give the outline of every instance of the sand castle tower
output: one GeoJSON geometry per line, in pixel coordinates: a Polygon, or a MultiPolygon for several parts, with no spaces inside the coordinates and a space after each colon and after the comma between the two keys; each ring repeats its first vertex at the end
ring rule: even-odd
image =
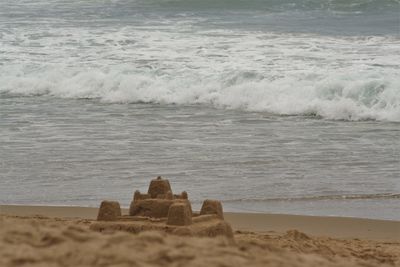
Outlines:
{"type": "Polygon", "coordinates": [[[174,195],[168,180],[158,177],[151,181],[148,190],[148,194],[141,194],[138,190],[135,191],[133,199],[130,206],[129,213],[130,216],[142,216],[156,218],[161,218],[168,217],[167,224],[176,225],[187,225],[191,224],[192,211],[190,202],[189,202],[187,193],[183,192],[178,195],[174,195]]]}
{"type": "Polygon", "coordinates": [[[122,215],[121,209],[119,203],[114,201],[103,201],[100,206],[97,220],[102,222],[92,224],[92,229],[102,231],[108,229],[115,229],[133,232],[139,232],[145,230],[160,230],[172,233],[190,235],[209,236],[224,235],[229,237],[233,237],[232,229],[228,223],[224,221],[221,202],[216,200],[205,200],[199,213],[194,213],[186,191],[179,194],[173,194],[169,181],[158,176],[156,179],[151,180],[147,193],[142,193],[138,190],[134,192],[133,199],[130,204],[129,215],[122,215]]]}

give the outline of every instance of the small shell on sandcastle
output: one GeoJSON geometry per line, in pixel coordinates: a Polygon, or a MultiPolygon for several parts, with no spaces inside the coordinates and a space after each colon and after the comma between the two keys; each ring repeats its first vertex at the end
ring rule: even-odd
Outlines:
{"type": "Polygon", "coordinates": [[[160,177],[151,180],[147,193],[142,193],[137,190],[134,193],[132,203],[131,201],[128,215],[122,215],[119,203],[114,201],[102,201],[98,215],[98,222],[91,225],[92,229],[100,231],[109,230],[122,230],[136,233],[145,230],[159,230],[174,234],[205,236],[212,236],[223,235],[233,239],[232,227],[224,220],[221,202],[216,200],[205,200],[202,206],[200,213],[193,213],[188,195],[185,191],[180,194],[173,194],[169,181],[160,177]]]}

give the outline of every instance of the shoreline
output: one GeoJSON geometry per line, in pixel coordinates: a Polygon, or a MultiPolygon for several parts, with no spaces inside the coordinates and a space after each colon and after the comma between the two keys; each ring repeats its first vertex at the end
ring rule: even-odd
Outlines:
{"type": "MultiPolygon", "coordinates": [[[[296,215],[278,214],[255,213],[224,212],[225,220],[232,224],[233,230],[264,233],[273,232],[282,233],[289,230],[297,230],[313,236],[318,236],[338,238],[363,239],[368,240],[391,241],[400,241],[400,221],[370,219],[360,218],[343,217],[296,215]]],[[[67,206],[5,205],[0,205],[0,215],[21,216],[40,216],[64,218],[96,219],[98,208],[89,207],[67,206]]],[[[127,213],[127,209],[122,209],[123,213],[127,213]]]]}

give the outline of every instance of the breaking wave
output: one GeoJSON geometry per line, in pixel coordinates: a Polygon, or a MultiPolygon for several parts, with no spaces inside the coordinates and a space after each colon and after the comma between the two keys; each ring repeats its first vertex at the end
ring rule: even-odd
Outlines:
{"type": "Polygon", "coordinates": [[[126,70],[111,70],[107,71],[96,69],[83,71],[79,70],[49,70],[18,75],[1,76],[0,92],[4,95],[35,96],[46,95],[64,98],[76,98],[95,99],[107,103],[149,103],[187,105],[194,104],[202,104],[209,105],[219,108],[238,109],[242,110],[264,112],[281,115],[299,115],[318,116],[329,119],[338,120],[369,120],[400,121],[400,87],[399,80],[393,75],[364,75],[357,76],[344,73],[336,73],[317,78],[304,76],[296,77],[278,77],[274,79],[264,77],[260,73],[248,71],[240,71],[209,76],[197,75],[193,73],[171,75],[158,75],[154,73],[130,73],[126,70]]]}
{"type": "MultiPolygon", "coordinates": [[[[400,41],[397,35],[363,36],[332,36],[313,34],[260,31],[256,29],[217,28],[196,26],[199,21],[211,21],[219,19],[183,14],[178,18],[159,14],[159,19],[135,17],[126,21],[122,27],[118,21],[96,21],[88,25],[72,19],[57,20],[56,26],[47,20],[30,22],[31,16],[23,13],[19,19],[8,18],[5,10],[0,16],[6,24],[0,30],[0,95],[5,96],[30,96],[45,95],[63,98],[81,98],[94,99],[107,103],[149,103],[186,105],[199,104],[222,108],[264,112],[281,115],[307,115],[336,120],[367,120],[400,121],[399,47],[400,41]]],[[[271,4],[282,5],[294,2],[298,4],[338,6],[343,5],[376,5],[377,0],[361,1],[318,1],[314,0],[288,1],[265,1],[271,4]]],[[[385,5],[397,4],[397,1],[385,0],[385,5]]],[[[16,10],[25,10],[24,6],[17,5],[16,10]]],[[[78,4],[71,9],[80,10],[78,4]]],[[[115,2],[122,5],[124,0],[115,2]]],[[[50,4],[59,0],[45,2],[50,4]]],[[[164,0],[155,0],[159,4],[164,0]]]]}

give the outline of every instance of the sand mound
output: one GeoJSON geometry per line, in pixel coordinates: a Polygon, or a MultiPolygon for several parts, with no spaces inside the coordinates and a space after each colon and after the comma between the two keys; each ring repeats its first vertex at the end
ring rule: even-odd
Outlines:
{"type": "Polygon", "coordinates": [[[282,235],[271,235],[252,233],[236,233],[236,244],[230,239],[222,236],[214,238],[200,237],[189,237],[170,235],[163,232],[146,231],[134,234],[118,231],[110,231],[106,233],[93,232],[89,228],[91,221],[83,220],[66,220],[38,217],[27,217],[23,218],[0,216],[0,266],[8,267],[25,266],[172,266],[277,266],[310,267],[333,266],[339,267],[354,266],[400,266],[400,243],[383,243],[368,241],[305,237],[303,233],[292,231],[282,235]]]}

